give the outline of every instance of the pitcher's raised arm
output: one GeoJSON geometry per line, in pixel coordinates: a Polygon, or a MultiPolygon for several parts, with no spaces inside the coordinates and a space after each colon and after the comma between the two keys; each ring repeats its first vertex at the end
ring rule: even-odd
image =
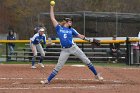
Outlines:
{"type": "Polygon", "coordinates": [[[54,27],[56,27],[58,24],[57,20],[55,19],[54,12],[54,6],[51,6],[50,4],[50,17],[54,27]]]}

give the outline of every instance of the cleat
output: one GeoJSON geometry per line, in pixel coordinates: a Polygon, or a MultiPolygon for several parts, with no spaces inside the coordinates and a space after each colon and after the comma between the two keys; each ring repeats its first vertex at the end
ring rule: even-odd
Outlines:
{"type": "Polygon", "coordinates": [[[41,63],[37,63],[43,68],[44,68],[44,65],[41,63]]]}
{"type": "Polygon", "coordinates": [[[48,80],[43,80],[45,81],[40,81],[42,85],[43,84],[49,84],[48,80]]]}
{"type": "Polygon", "coordinates": [[[31,66],[32,69],[36,69],[36,67],[35,66],[31,66]]]}
{"type": "Polygon", "coordinates": [[[105,79],[99,75],[101,74],[97,74],[95,77],[95,79],[100,80],[98,81],[103,81],[105,79]]]}

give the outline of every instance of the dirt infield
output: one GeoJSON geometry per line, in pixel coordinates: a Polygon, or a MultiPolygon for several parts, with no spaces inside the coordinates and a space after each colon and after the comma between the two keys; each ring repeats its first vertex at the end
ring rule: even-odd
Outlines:
{"type": "Polygon", "coordinates": [[[55,79],[54,78],[50,85],[45,85],[45,86],[40,84],[40,81],[45,79],[51,72],[54,67],[54,65],[46,65],[45,68],[41,68],[39,67],[36,69],[30,69],[30,65],[15,65],[0,64],[0,93],[140,93],[140,68],[134,68],[130,67],[125,68],[113,67],[100,67],[98,66],[96,67],[98,71],[102,73],[102,76],[106,79],[102,82],[98,81],[94,79],[94,76],[88,68],[84,66],[77,66],[65,65],[61,71],[58,74],[55,79]]]}

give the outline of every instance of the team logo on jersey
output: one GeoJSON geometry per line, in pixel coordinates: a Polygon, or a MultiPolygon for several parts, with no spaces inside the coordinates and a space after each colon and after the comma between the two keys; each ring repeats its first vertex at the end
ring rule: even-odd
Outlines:
{"type": "Polygon", "coordinates": [[[65,33],[73,33],[69,30],[65,30],[61,29],[60,32],[65,33]]]}
{"type": "Polygon", "coordinates": [[[39,39],[38,38],[35,40],[39,42],[39,39]]]}

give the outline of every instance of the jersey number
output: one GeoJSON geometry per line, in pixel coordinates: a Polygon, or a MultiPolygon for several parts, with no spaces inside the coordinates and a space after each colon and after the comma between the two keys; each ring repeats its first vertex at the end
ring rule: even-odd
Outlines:
{"type": "Polygon", "coordinates": [[[67,38],[67,34],[64,34],[64,38],[67,38]]]}

